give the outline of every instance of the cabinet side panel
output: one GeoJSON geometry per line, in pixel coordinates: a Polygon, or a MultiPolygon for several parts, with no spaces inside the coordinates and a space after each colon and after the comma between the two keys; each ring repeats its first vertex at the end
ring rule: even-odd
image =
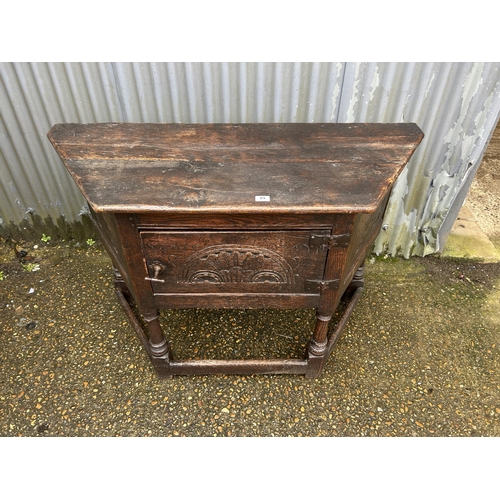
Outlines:
{"type": "Polygon", "coordinates": [[[94,211],[89,207],[91,218],[105,248],[112,261],[113,265],[119,272],[125,284],[136,300],[132,278],[130,272],[128,272],[127,260],[124,253],[118,228],[114,214],[103,212],[98,213],[94,211]]]}
{"type": "Polygon", "coordinates": [[[352,279],[355,272],[362,264],[380,231],[384,214],[386,209],[390,194],[388,193],[374,213],[368,214],[357,214],[355,221],[346,266],[347,272],[340,287],[344,291],[352,279]]]}

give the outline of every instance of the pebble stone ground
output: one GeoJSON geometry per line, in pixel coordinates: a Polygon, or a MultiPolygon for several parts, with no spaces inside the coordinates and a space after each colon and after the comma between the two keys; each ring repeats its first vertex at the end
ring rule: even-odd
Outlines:
{"type": "MultiPolygon", "coordinates": [[[[0,357],[0,436],[500,436],[500,321],[497,303],[500,291],[500,265],[430,257],[422,259],[370,259],[367,264],[365,291],[321,377],[315,380],[289,375],[175,377],[169,381],[159,381],[116,299],[113,289],[109,258],[98,244],[76,247],[70,243],[40,242],[27,253],[38,259],[35,269],[22,265],[5,242],[0,248],[0,357]]],[[[218,311],[166,311],[162,318],[178,356],[245,356],[269,353],[280,356],[301,356],[315,317],[312,310],[218,311]]]]}

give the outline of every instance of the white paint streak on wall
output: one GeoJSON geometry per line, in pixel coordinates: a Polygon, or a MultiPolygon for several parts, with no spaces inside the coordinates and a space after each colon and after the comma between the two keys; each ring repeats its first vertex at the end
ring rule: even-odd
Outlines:
{"type": "Polygon", "coordinates": [[[424,96],[424,100],[427,99],[428,96],[431,89],[436,76],[434,68],[431,75],[431,78],[425,90],[424,96]]]}
{"type": "Polygon", "coordinates": [[[372,102],[375,96],[375,91],[379,90],[380,80],[380,76],[378,68],[379,67],[375,67],[375,69],[370,87],[369,100],[369,102],[372,102]]]}
{"type": "MultiPolygon", "coordinates": [[[[444,143],[449,144],[442,167],[451,175],[458,167],[452,163],[452,159],[456,162],[456,156],[455,154],[456,148],[461,147],[461,151],[470,151],[475,141],[475,137],[466,135],[466,131],[463,126],[468,122],[466,120],[472,95],[478,85],[473,86],[474,81],[477,77],[477,72],[474,66],[467,76],[463,86],[462,97],[460,111],[457,121],[453,125],[443,139],[444,143]]],[[[459,159],[464,159],[463,156],[459,159]]]]}
{"type": "Polygon", "coordinates": [[[341,94],[342,86],[342,80],[341,78],[343,73],[344,67],[344,63],[336,63],[335,72],[335,83],[332,95],[332,109],[330,117],[330,121],[336,122],[338,118],[338,110],[340,103],[341,94]]]}
{"type": "Polygon", "coordinates": [[[357,121],[356,113],[356,109],[359,105],[361,98],[359,95],[361,91],[357,88],[363,83],[359,81],[360,72],[363,65],[362,63],[357,63],[356,65],[353,86],[352,94],[349,106],[346,112],[346,123],[352,123],[357,121]]]}
{"type": "Polygon", "coordinates": [[[406,97],[405,101],[402,107],[401,116],[400,121],[404,123],[405,121],[405,110],[408,103],[410,99],[412,94],[410,93],[408,93],[406,97]]]}

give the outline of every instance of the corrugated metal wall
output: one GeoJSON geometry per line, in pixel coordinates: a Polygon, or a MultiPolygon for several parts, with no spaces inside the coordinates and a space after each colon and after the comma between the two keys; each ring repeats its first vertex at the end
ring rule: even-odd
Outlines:
{"type": "Polygon", "coordinates": [[[427,135],[395,187],[375,249],[377,253],[423,255],[440,250],[470,184],[500,114],[500,63],[0,63],[0,226],[14,225],[27,226],[34,214],[46,221],[62,219],[70,223],[77,220],[85,211],[83,199],[46,138],[47,131],[56,122],[104,122],[109,121],[156,122],[416,122],[427,135]]]}

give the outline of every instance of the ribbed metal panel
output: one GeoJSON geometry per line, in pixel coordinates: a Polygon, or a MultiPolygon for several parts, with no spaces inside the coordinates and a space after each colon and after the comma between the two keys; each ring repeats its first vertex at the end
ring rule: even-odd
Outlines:
{"type": "Polygon", "coordinates": [[[45,136],[52,125],[59,122],[105,122],[109,121],[206,123],[213,122],[416,122],[427,135],[396,185],[384,222],[384,228],[376,242],[376,252],[424,255],[440,249],[470,184],[500,113],[499,63],[0,63],[0,223],[22,225],[30,221],[30,212],[44,219],[76,221],[84,206],[84,201],[45,136]]]}

